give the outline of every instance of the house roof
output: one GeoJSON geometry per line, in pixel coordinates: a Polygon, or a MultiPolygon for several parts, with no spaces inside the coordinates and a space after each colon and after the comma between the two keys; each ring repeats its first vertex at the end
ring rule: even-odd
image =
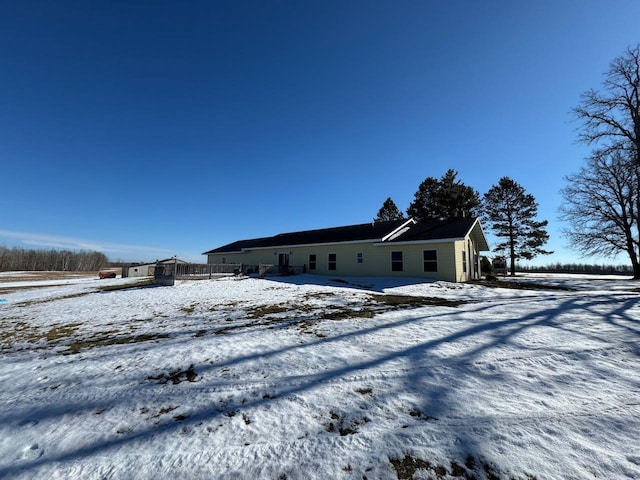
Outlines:
{"type": "Polygon", "coordinates": [[[274,236],[236,241],[206,252],[203,254],[230,253],[259,248],[280,247],[319,244],[356,242],[361,241],[387,242],[391,243],[429,241],[448,239],[460,239],[470,235],[477,243],[481,251],[489,250],[487,242],[477,217],[466,219],[453,219],[439,220],[419,224],[412,220],[402,220],[379,222],[321,229],[279,234],[274,236]]]}
{"type": "Polygon", "coordinates": [[[160,264],[177,263],[184,264],[189,263],[183,260],[179,259],[178,260],[175,256],[170,258],[160,260],[156,260],[154,264],[160,264]]]}

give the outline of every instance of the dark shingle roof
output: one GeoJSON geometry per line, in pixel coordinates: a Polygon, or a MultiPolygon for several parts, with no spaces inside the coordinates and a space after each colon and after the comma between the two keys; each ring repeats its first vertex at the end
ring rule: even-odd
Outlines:
{"type": "Polygon", "coordinates": [[[396,220],[398,221],[380,222],[347,226],[288,233],[284,233],[269,237],[237,241],[204,253],[203,254],[236,252],[249,248],[254,248],[329,243],[380,239],[403,223],[407,220],[396,220]]]}
{"type": "MultiPolygon", "coordinates": [[[[237,241],[203,253],[205,254],[239,252],[244,249],[301,245],[363,241],[367,240],[378,241],[404,224],[408,220],[399,220],[395,221],[380,222],[280,234],[271,237],[267,237],[237,241]]],[[[386,241],[395,242],[426,241],[430,240],[464,238],[474,226],[477,220],[475,217],[465,219],[449,219],[417,224],[409,223],[408,229],[386,241]]],[[[486,246],[486,241],[480,228],[480,239],[486,246]]]]}

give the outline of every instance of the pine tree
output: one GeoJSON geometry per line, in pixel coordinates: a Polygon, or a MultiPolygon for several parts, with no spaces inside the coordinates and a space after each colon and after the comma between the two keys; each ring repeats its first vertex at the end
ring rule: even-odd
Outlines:
{"type": "Polygon", "coordinates": [[[507,177],[502,177],[498,184],[493,186],[484,196],[483,210],[490,227],[498,238],[503,239],[494,249],[507,252],[510,259],[510,274],[515,276],[515,264],[517,259],[531,259],[540,254],[550,254],[554,252],[546,251],[541,247],[548,241],[549,236],[546,231],[547,221],[535,221],[538,205],[533,195],[525,193],[524,188],[513,180],[507,177]]]}
{"type": "Polygon", "coordinates": [[[404,219],[404,215],[389,196],[385,201],[382,206],[379,210],[374,220],[376,222],[380,221],[384,221],[399,220],[404,219]]]}
{"type": "Polygon", "coordinates": [[[425,222],[436,219],[455,218],[466,218],[474,216],[480,203],[480,198],[478,192],[456,179],[458,172],[450,168],[439,180],[433,177],[427,177],[420,185],[414,196],[414,200],[407,209],[407,214],[419,222],[425,222]]]}

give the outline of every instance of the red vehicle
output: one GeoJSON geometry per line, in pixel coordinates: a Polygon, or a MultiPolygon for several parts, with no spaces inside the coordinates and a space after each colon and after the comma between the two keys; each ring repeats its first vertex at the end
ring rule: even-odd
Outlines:
{"type": "Polygon", "coordinates": [[[99,278],[101,279],[112,278],[116,278],[116,273],[112,271],[100,271],[99,274],[99,278]]]}

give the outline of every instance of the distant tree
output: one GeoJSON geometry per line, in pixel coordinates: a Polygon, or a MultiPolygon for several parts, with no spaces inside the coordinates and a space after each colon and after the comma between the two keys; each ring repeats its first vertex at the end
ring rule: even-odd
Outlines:
{"type": "Polygon", "coordinates": [[[435,219],[454,218],[467,218],[476,215],[480,202],[480,198],[478,192],[456,179],[458,172],[450,168],[439,180],[433,177],[428,177],[422,182],[414,195],[414,199],[407,210],[407,214],[419,222],[423,222],[435,219]]]}
{"type": "Polygon", "coordinates": [[[636,186],[636,163],[619,152],[609,153],[595,153],[581,170],[566,177],[568,184],[561,192],[565,202],[560,206],[561,218],[571,226],[564,231],[573,248],[581,250],[584,255],[596,255],[613,256],[622,252],[627,254],[631,262],[635,279],[640,279],[640,226],[637,208],[639,192],[636,186]]]}
{"type": "Polygon", "coordinates": [[[398,208],[391,198],[389,196],[385,201],[382,206],[379,210],[374,220],[375,222],[381,221],[400,220],[405,218],[402,212],[398,208]]]}
{"type": "Polygon", "coordinates": [[[94,252],[85,251],[73,252],[66,250],[27,250],[16,247],[9,249],[0,245],[0,271],[15,271],[19,270],[38,271],[96,271],[108,264],[108,260],[105,254],[101,252],[94,252]]]}
{"type": "Polygon", "coordinates": [[[510,274],[515,276],[516,259],[531,259],[540,254],[548,254],[552,253],[541,248],[550,238],[545,228],[549,222],[536,220],[538,205],[533,195],[526,193],[524,188],[509,177],[504,177],[484,195],[483,212],[495,236],[503,240],[494,248],[498,251],[506,252],[510,260],[510,274]]]}
{"type": "Polygon", "coordinates": [[[577,173],[566,177],[570,185],[563,190],[565,203],[561,208],[564,220],[568,221],[571,229],[565,231],[573,246],[588,254],[598,253],[613,256],[624,251],[631,261],[635,279],[640,279],[639,255],[640,251],[640,169],[640,43],[612,61],[605,75],[602,91],[590,90],[584,93],[580,105],[572,110],[581,123],[579,140],[594,147],[586,165],[577,173]]]}

